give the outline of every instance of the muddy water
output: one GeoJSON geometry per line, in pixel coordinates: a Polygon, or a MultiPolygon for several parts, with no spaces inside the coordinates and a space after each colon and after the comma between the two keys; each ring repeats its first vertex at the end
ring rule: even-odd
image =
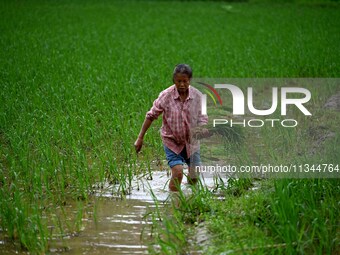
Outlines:
{"type": "Polygon", "coordinates": [[[166,201],[169,195],[167,184],[168,178],[166,172],[152,172],[152,178],[148,175],[138,177],[133,180],[130,194],[126,195],[126,199],[121,199],[113,195],[116,187],[107,183],[100,184],[101,188],[95,193],[96,198],[95,205],[96,209],[94,215],[83,219],[82,231],[77,236],[73,236],[63,241],[55,241],[49,251],[53,254],[67,254],[72,255],[89,254],[93,255],[112,254],[148,254],[148,245],[151,240],[151,227],[152,223],[144,216],[148,213],[155,210],[155,203],[150,191],[150,186],[159,202],[159,207],[162,207],[164,201],[166,201]]]}
{"type": "MultiPolygon", "coordinates": [[[[94,200],[90,209],[82,215],[82,224],[79,232],[67,235],[62,240],[56,236],[50,243],[49,254],[65,254],[72,255],[89,254],[93,255],[112,254],[148,254],[148,250],[151,239],[151,230],[152,223],[145,216],[147,213],[155,210],[155,206],[154,199],[150,191],[150,186],[154,195],[160,203],[158,205],[162,211],[162,206],[169,200],[168,183],[169,178],[166,171],[152,172],[152,179],[148,175],[135,178],[132,184],[131,194],[127,195],[125,200],[113,196],[113,190],[117,187],[107,184],[100,184],[101,188],[95,193],[94,200]]],[[[24,254],[26,253],[18,253],[15,248],[11,247],[0,241],[0,254],[24,254]],[[6,250],[6,253],[1,252],[6,250]]],[[[77,206],[71,205],[64,209],[71,215],[70,220],[77,213],[77,206]]],[[[182,190],[188,194],[191,190],[184,180],[182,186],[182,190]]],[[[214,185],[212,179],[205,179],[205,185],[212,188],[214,185]]]]}
{"type": "Polygon", "coordinates": [[[147,244],[149,240],[151,230],[149,225],[153,223],[144,219],[145,214],[155,206],[152,203],[134,199],[124,200],[118,200],[108,198],[104,199],[98,199],[96,202],[96,210],[95,217],[83,218],[83,222],[82,231],[75,236],[68,237],[65,241],[58,240],[54,241],[49,251],[53,254],[68,254],[72,255],[85,254],[147,254],[148,248],[147,244]]]}

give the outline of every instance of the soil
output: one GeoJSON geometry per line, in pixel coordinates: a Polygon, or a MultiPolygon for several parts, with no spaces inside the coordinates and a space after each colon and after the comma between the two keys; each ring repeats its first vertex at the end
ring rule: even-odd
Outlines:
{"type": "Polygon", "coordinates": [[[329,98],[324,106],[324,108],[333,110],[340,111],[340,90],[338,93],[329,98]]]}

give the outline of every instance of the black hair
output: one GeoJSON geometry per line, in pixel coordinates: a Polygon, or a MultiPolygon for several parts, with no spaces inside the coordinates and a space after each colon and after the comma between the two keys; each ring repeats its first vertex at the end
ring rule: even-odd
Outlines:
{"type": "Polygon", "coordinates": [[[182,74],[186,74],[189,78],[190,80],[192,77],[192,70],[190,66],[186,64],[177,64],[173,72],[173,80],[174,82],[175,75],[179,73],[182,74]]]}

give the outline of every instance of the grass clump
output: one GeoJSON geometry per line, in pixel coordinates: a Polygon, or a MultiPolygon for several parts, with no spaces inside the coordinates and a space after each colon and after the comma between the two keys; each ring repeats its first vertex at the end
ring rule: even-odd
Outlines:
{"type": "Polygon", "coordinates": [[[337,254],[339,237],[337,233],[339,221],[338,219],[339,211],[337,204],[339,193],[339,184],[337,180],[300,180],[286,179],[284,180],[275,180],[261,181],[261,187],[255,191],[248,191],[237,197],[227,192],[223,203],[219,202],[213,203],[213,214],[206,215],[210,230],[213,235],[207,254],[214,254],[224,252],[235,254],[303,254],[307,253],[320,254],[337,254]]]}
{"type": "Polygon", "coordinates": [[[154,238],[149,247],[152,254],[184,254],[192,251],[192,249],[196,249],[193,243],[195,238],[195,233],[192,226],[196,226],[203,222],[205,214],[211,211],[212,193],[200,182],[186,191],[180,190],[169,195],[168,200],[164,202],[164,207],[160,208],[160,203],[155,196],[154,199],[156,206],[156,210],[145,216],[151,218],[153,224],[152,226],[154,238]]]}

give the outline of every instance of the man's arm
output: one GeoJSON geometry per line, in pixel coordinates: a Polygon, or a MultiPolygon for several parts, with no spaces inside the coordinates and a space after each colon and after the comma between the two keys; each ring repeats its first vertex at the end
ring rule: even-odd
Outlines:
{"type": "Polygon", "coordinates": [[[146,117],[143,124],[140,132],[137,139],[134,144],[136,152],[138,153],[141,150],[143,143],[144,136],[147,131],[151,125],[152,124],[152,120],[146,117]]]}
{"type": "Polygon", "coordinates": [[[164,107],[163,107],[165,100],[165,95],[162,91],[159,96],[153,103],[153,105],[150,110],[146,114],[146,116],[139,134],[137,139],[134,144],[137,153],[141,150],[143,143],[144,136],[154,120],[158,118],[159,115],[163,113],[164,107]]]}

